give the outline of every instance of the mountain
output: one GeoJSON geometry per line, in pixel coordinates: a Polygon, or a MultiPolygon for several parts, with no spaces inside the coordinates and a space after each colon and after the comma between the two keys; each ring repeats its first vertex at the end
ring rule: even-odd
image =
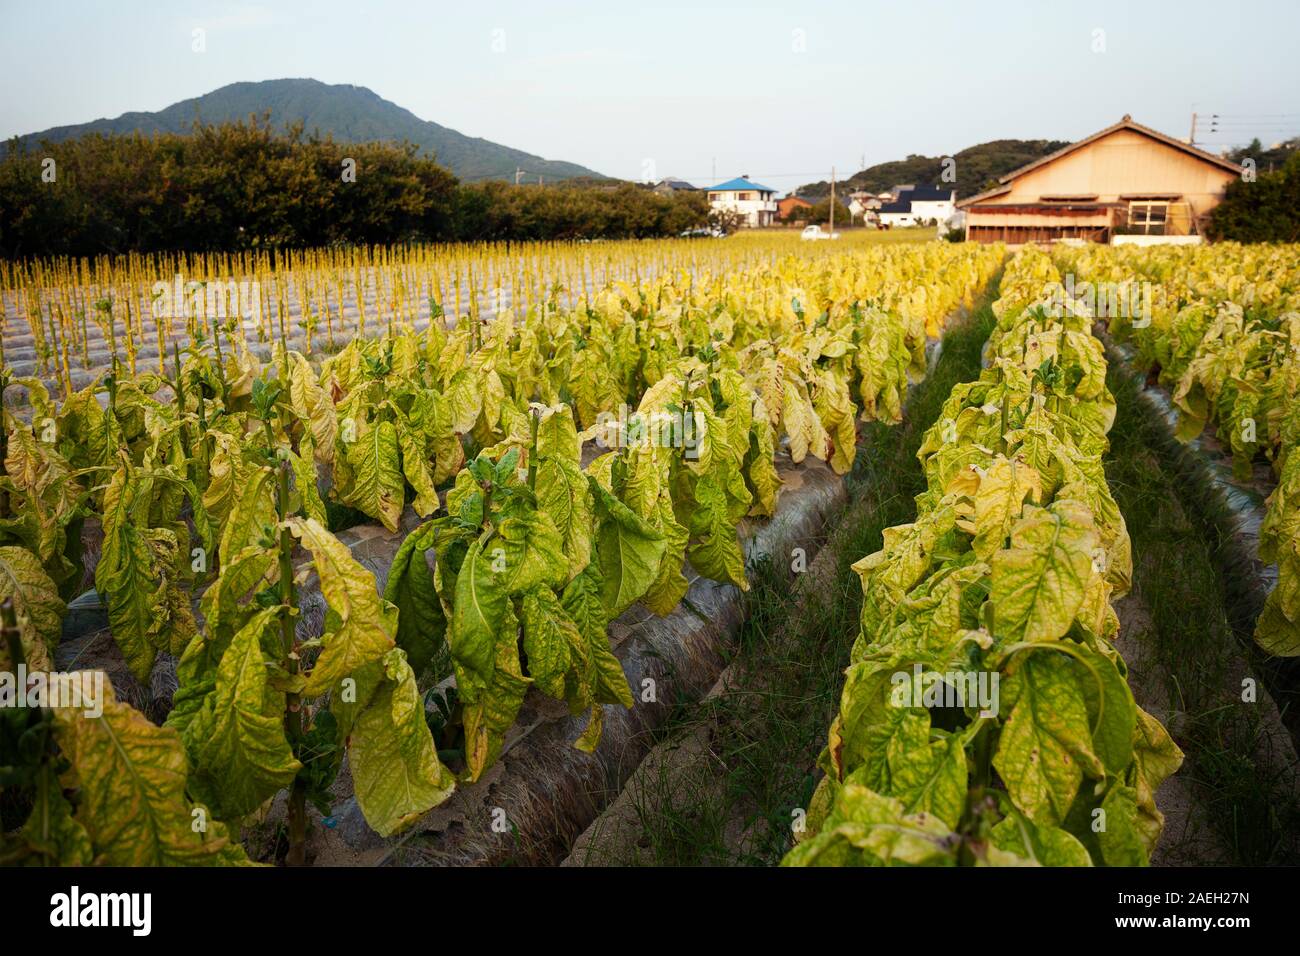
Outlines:
{"type": "MultiPolygon", "coordinates": [[[[992,186],[999,177],[1068,145],[1066,141],[1004,139],[972,146],[953,155],[955,179],[950,182],[943,179],[945,157],[929,157],[913,154],[904,159],[874,165],[836,184],[837,195],[862,190],[874,193],[884,192],[897,184],[953,185],[961,198],[972,195],[992,186]]],[[[824,181],[805,185],[795,191],[798,195],[810,198],[821,198],[829,195],[830,183],[824,181]]]]}
{"type": "Polygon", "coordinates": [[[130,112],[113,119],[100,119],[81,124],[57,127],[19,138],[33,147],[42,140],[57,142],[92,133],[166,132],[187,134],[196,120],[209,124],[231,121],[246,121],[251,114],[271,113],[271,122],[278,128],[301,120],[307,133],[318,131],[345,142],[411,141],[463,180],[514,179],[516,168],[524,169],[526,181],[569,179],[577,177],[607,178],[577,164],[547,159],[483,139],[469,136],[419,117],[362,86],[326,84],[313,79],[279,79],[233,83],[196,98],[183,100],[157,112],[130,112]]]}

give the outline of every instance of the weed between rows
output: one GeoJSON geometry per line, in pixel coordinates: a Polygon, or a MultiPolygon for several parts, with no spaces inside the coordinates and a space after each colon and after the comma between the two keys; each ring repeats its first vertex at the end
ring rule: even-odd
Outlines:
{"type": "Polygon", "coordinates": [[[1260,760],[1262,721],[1259,707],[1240,702],[1240,676],[1232,669],[1241,652],[1230,622],[1232,610],[1224,577],[1215,558],[1221,536],[1210,517],[1183,503],[1178,476],[1169,472],[1154,451],[1164,439],[1156,422],[1141,409],[1136,378],[1113,367],[1107,381],[1119,407],[1105,463],[1108,484],[1126,520],[1134,557],[1133,594],[1146,611],[1137,630],[1126,638],[1140,643],[1154,673],[1161,675],[1166,685],[1175,736],[1187,759],[1180,773],[1191,778],[1206,822],[1231,858],[1217,862],[1256,865],[1297,862],[1286,838],[1300,823],[1300,798],[1286,785],[1285,776],[1292,769],[1260,760]]]}
{"type": "Polygon", "coordinates": [[[852,472],[846,478],[849,505],[834,522],[839,550],[827,586],[795,589],[781,560],[770,556],[752,565],[745,620],[733,652],[726,690],[704,702],[682,702],[656,735],[656,741],[703,747],[705,752],[687,767],[665,770],[632,791],[642,832],[638,845],[623,855],[598,850],[592,862],[664,865],[776,865],[790,846],[793,811],[807,806],[817,780],[815,762],[836,711],[849,652],[858,631],[862,597],[860,581],[850,564],[881,547],[883,529],[915,519],[914,497],[926,487],[915,455],[925,431],[934,421],[954,385],[978,377],[982,347],[995,323],[990,304],[998,296],[995,278],[970,316],[948,329],[936,368],[910,395],[903,425],[867,424],[852,472]]]}

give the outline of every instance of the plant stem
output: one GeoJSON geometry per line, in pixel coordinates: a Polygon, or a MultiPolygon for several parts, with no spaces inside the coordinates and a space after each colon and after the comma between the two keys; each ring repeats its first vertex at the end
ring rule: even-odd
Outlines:
{"type": "MultiPolygon", "coordinates": [[[[282,606],[280,627],[285,669],[294,676],[300,672],[300,660],[297,652],[294,619],[296,600],[292,561],[293,537],[286,523],[289,513],[289,483],[287,462],[280,462],[277,468],[277,485],[276,508],[280,522],[278,558],[280,602],[282,606]]],[[[300,775],[292,782],[288,804],[289,828],[289,847],[285,862],[291,866],[305,865],[307,831],[305,782],[300,775]]],[[[286,694],[286,732],[295,754],[299,752],[303,737],[302,698],[295,690],[286,694]]],[[[274,430],[270,421],[264,421],[264,428],[269,448],[275,448],[274,430]]]]}
{"type": "Polygon", "coordinates": [[[25,656],[22,646],[12,597],[7,597],[0,605],[0,629],[3,633],[5,642],[10,658],[10,666],[16,674],[20,665],[25,664],[25,656]]]}
{"type": "Polygon", "coordinates": [[[175,367],[175,381],[173,387],[176,395],[179,426],[178,431],[183,451],[187,460],[191,457],[191,452],[188,428],[183,419],[186,413],[186,405],[182,374],[182,368],[177,343],[173,342],[173,347],[175,367]]]}
{"type": "MultiPolygon", "coordinates": [[[[7,371],[3,366],[3,354],[2,347],[0,347],[0,478],[4,477],[7,473],[6,465],[8,445],[8,429],[5,421],[4,404],[4,392],[7,385],[7,371]]],[[[0,485],[0,519],[9,517],[9,496],[6,488],[0,485]]]]}
{"type": "Polygon", "coordinates": [[[1001,397],[1001,413],[999,443],[1000,453],[1005,456],[1008,451],[1008,444],[1006,436],[1009,428],[1009,409],[1005,369],[1001,369],[1000,377],[1003,388],[1003,393],[1001,397]]]}
{"type": "Polygon", "coordinates": [[[537,410],[533,409],[531,414],[530,429],[530,444],[527,469],[527,484],[530,491],[535,491],[536,481],[536,467],[537,443],[540,415],[537,410]]]}

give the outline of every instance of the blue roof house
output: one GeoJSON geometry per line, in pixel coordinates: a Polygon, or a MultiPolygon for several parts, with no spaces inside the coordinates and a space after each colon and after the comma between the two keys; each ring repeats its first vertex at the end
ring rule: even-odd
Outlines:
{"type": "Polygon", "coordinates": [[[741,176],[708,188],[707,192],[710,205],[714,210],[732,210],[739,213],[743,225],[750,227],[761,227],[771,225],[777,216],[776,190],[749,180],[747,176],[741,176]]]}

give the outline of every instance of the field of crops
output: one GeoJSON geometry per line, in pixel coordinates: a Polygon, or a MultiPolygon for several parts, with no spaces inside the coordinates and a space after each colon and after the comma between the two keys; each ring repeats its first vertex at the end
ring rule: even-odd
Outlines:
{"type": "Polygon", "coordinates": [[[778,517],[785,469],[814,459],[850,474],[869,423],[898,427],[937,341],[996,282],[995,323],[979,379],[955,386],[917,454],[926,484],[911,522],[886,529],[878,552],[850,556],[863,585],[860,623],[809,807],[786,864],[1146,865],[1164,824],[1156,793],[1184,756],[1163,723],[1137,703],[1117,640],[1136,557],[1103,464],[1116,411],[1102,335],[1131,345],[1144,372],[1171,391],[1183,437],[1217,431],[1243,474],[1262,469],[1276,485],[1259,537],[1259,557],[1278,572],[1256,633],[1262,653],[1300,656],[1300,455],[1300,248],[1225,245],[1164,250],[1062,248],[1047,252],[939,242],[825,242],[743,235],[729,240],[399,248],[0,264],[4,421],[0,461],[0,670],[30,705],[0,708],[0,862],[43,865],[301,864],[345,787],[378,837],[407,833],[459,788],[482,787],[533,696],[587,720],[571,746],[595,752],[609,713],[642,704],[610,645],[610,625],[636,606],[663,617],[681,606],[694,574],[744,592],[751,588],[744,529],[778,517]],[[105,611],[113,659],[61,677],[56,662],[72,605],[91,591],[105,611]],[[382,586],[339,535],[367,524],[401,538],[382,586]],[[1147,311],[1112,308],[1074,282],[1118,290],[1118,302],[1154,302],[1147,311]],[[250,827],[278,819],[271,845],[249,839],[250,827]]]}
{"type": "Polygon", "coordinates": [[[1110,334],[1137,347],[1138,363],[1170,391],[1179,416],[1178,437],[1188,440],[1211,428],[1231,451],[1234,473],[1248,479],[1257,461],[1266,462],[1276,483],[1261,533],[1260,557],[1278,567],[1278,582],[1257,625],[1256,638],[1270,653],[1290,657],[1300,655],[1300,457],[1290,454],[1300,443],[1300,251],[1293,246],[1251,247],[1230,245],[1180,250],[1117,250],[1108,247],[1062,251],[1055,256],[1061,269],[1074,273],[1083,282],[1111,284],[1122,298],[1127,288],[1149,283],[1150,315],[1105,315],[1110,334]]]}

